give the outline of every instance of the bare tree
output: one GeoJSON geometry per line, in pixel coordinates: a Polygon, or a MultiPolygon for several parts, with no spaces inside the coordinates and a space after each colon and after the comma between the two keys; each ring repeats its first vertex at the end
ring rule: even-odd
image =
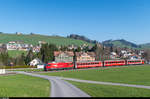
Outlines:
{"type": "Polygon", "coordinates": [[[144,54],[143,52],[142,56],[146,61],[150,62],[150,49],[145,49],[144,54]]]}

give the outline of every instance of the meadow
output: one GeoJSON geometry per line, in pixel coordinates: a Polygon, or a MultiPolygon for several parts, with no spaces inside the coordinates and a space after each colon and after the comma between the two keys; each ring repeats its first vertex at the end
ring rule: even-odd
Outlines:
{"type": "MultiPolygon", "coordinates": [[[[130,84],[145,85],[150,86],[150,78],[149,80],[150,74],[150,65],[141,65],[135,66],[135,65],[133,66],[129,66],[111,67],[99,68],[95,69],[81,70],[70,70],[62,71],[50,72],[40,73],[40,74],[52,76],[57,76],[73,78],[88,80],[99,81],[110,82],[123,83],[130,84]]],[[[72,81],[66,80],[90,95],[90,96],[95,97],[150,97],[150,90],[148,89],[138,88],[122,86],[104,85],[100,84],[96,84],[84,83],[72,81]]]]}
{"type": "MultiPolygon", "coordinates": [[[[85,69],[67,70],[51,72],[40,72],[44,70],[42,69],[19,69],[19,71],[24,71],[28,72],[37,71],[33,73],[43,74],[42,75],[56,76],[74,78],[80,79],[97,81],[112,82],[121,83],[132,84],[145,85],[150,86],[150,78],[149,80],[150,72],[150,65],[141,65],[135,66],[137,65],[131,66],[126,66],[110,67],[106,67],[90,69],[85,69]]],[[[49,91],[49,82],[46,80],[39,78],[23,75],[11,75],[9,76],[0,76],[0,86],[0,96],[3,97],[48,97],[49,91]],[[27,91],[31,88],[30,92],[27,91]]],[[[150,89],[138,88],[121,86],[117,86],[107,85],[96,84],[84,83],[66,80],[90,95],[93,97],[150,97],[150,89]]]]}
{"type": "Polygon", "coordinates": [[[106,85],[94,84],[84,83],[71,81],[67,81],[70,83],[74,85],[82,90],[88,94],[93,97],[150,97],[150,90],[148,89],[136,88],[130,87],[118,86],[106,85]]]}
{"type": "Polygon", "coordinates": [[[126,66],[110,67],[105,67],[105,68],[103,67],[95,69],[81,70],[75,69],[77,70],[70,70],[55,72],[51,72],[39,73],[43,75],[55,76],[59,76],[63,77],[74,78],[86,80],[100,81],[109,82],[124,83],[129,84],[146,85],[150,86],[150,65],[140,65],[136,66],[126,66]]]}
{"type": "Polygon", "coordinates": [[[30,76],[21,74],[16,74],[14,75],[0,75],[0,97],[48,97],[50,92],[50,85],[49,81],[41,78],[35,77],[30,76]]]}

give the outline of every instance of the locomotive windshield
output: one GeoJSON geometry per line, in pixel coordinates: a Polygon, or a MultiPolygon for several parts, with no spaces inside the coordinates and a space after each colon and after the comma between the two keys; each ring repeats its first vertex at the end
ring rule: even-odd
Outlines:
{"type": "Polygon", "coordinates": [[[49,64],[47,64],[47,66],[52,66],[49,64]]]}

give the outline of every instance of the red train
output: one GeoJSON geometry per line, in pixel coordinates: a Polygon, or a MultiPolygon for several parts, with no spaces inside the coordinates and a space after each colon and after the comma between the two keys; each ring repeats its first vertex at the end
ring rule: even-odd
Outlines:
{"type": "Polygon", "coordinates": [[[116,66],[131,65],[133,65],[144,64],[144,60],[140,59],[136,60],[110,60],[100,61],[86,62],[75,62],[77,63],[69,62],[64,62],[54,63],[56,62],[49,63],[44,66],[44,69],[45,71],[50,70],[66,69],[73,69],[86,68],[97,67],[101,67],[116,66]]]}

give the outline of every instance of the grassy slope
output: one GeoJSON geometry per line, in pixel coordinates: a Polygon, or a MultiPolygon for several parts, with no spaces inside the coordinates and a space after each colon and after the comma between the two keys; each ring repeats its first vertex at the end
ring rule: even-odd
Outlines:
{"type": "Polygon", "coordinates": [[[48,80],[43,79],[36,77],[26,76],[28,75],[17,74],[17,75],[1,76],[0,77],[0,97],[48,97],[49,95],[50,87],[49,89],[50,84],[48,80]]]}
{"type": "Polygon", "coordinates": [[[11,57],[15,57],[20,56],[23,52],[25,56],[27,53],[27,51],[23,51],[15,50],[8,50],[8,55],[11,57]]]}
{"type": "Polygon", "coordinates": [[[146,85],[150,85],[150,78],[149,80],[150,72],[150,65],[146,65],[144,66],[126,66],[110,68],[101,68],[97,69],[83,70],[71,70],[69,71],[55,72],[42,73],[40,74],[55,76],[60,76],[74,78],[89,80],[98,81],[112,82],[123,83],[131,84],[146,85]]]}
{"type": "Polygon", "coordinates": [[[23,35],[9,34],[0,34],[0,43],[8,43],[10,41],[16,41],[21,40],[19,41],[24,41],[24,43],[36,45],[38,44],[38,41],[45,41],[49,43],[52,43],[58,45],[68,45],[70,44],[81,45],[85,43],[86,44],[90,44],[91,46],[91,44],[81,40],[77,40],[63,37],[51,36],[37,35],[39,34],[33,35],[23,35]]]}
{"type": "Polygon", "coordinates": [[[137,88],[129,87],[118,86],[104,85],[94,84],[84,83],[69,81],[67,81],[71,83],[85,92],[91,96],[96,97],[150,97],[150,90],[148,89],[137,88]]]}
{"type": "Polygon", "coordinates": [[[140,48],[135,48],[129,45],[126,45],[119,41],[114,41],[111,43],[115,45],[113,46],[118,46],[122,48],[126,47],[129,48],[138,49],[140,48]]]}

